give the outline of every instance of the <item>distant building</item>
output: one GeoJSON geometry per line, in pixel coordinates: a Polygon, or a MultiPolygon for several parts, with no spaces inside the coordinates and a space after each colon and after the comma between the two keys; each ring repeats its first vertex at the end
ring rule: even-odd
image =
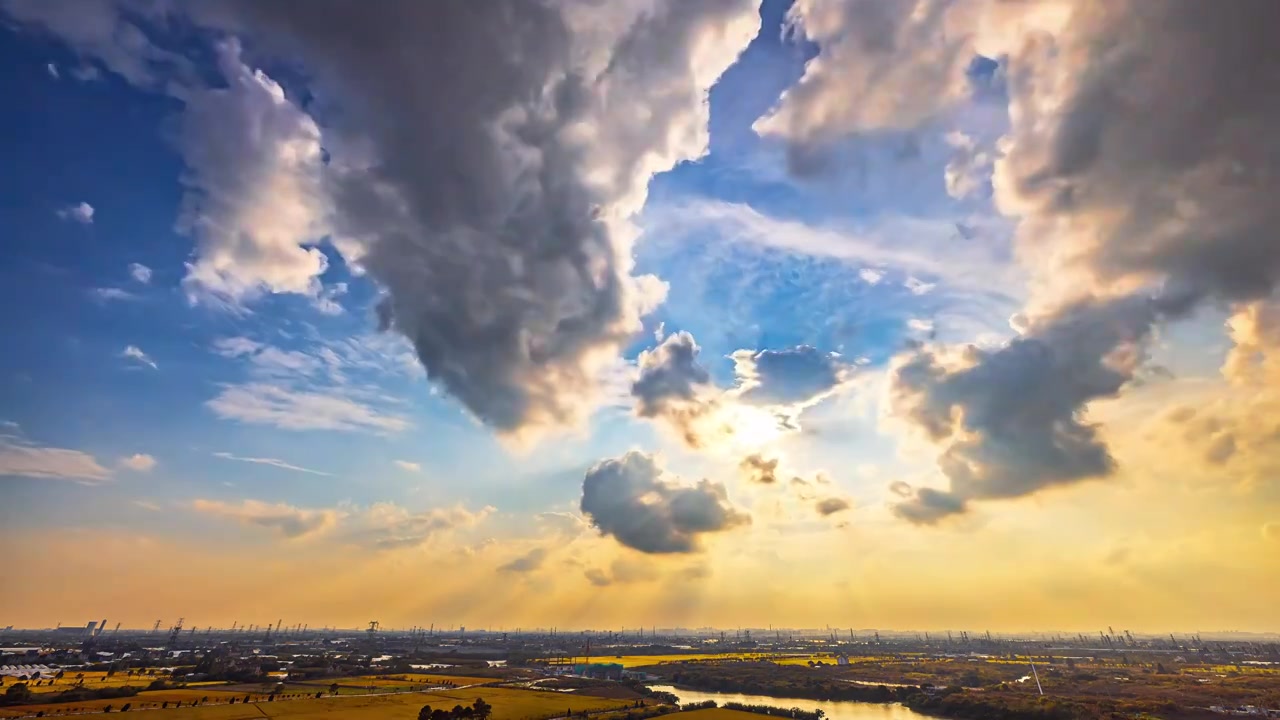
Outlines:
{"type": "Polygon", "coordinates": [[[588,664],[581,663],[574,665],[574,670],[575,674],[585,677],[602,679],[619,680],[623,678],[624,666],[618,663],[592,663],[588,664]]]}

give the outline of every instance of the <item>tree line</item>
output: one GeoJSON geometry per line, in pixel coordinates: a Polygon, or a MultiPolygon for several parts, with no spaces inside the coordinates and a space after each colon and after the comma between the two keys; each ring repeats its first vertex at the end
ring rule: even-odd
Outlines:
{"type": "Polygon", "coordinates": [[[418,720],[486,720],[492,715],[492,706],[481,698],[477,697],[471,706],[456,705],[452,710],[445,710],[441,708],[432,709],[430,705],[425,706],[419,711],[418,720]]]}

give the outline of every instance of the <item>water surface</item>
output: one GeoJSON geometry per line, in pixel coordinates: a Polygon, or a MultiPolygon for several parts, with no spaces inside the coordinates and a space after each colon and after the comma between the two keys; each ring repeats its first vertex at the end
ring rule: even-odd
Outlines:
{"type": "MultiPolygon", "coordinates": [[[[832,701],[714,692],[684,689],[669,685],[652,685],[652,690],[672,693],[683,703],[694,703],[712,700],[722,705],[729,702],[790,708],[794,707],[809,711],[821,708],[827,720],[935,720],[931,717],[913,711],[899,704],[886,704],[851,701],[832,701]]],[[[770,718],[762,715],[762,719],[770,718]]]]}

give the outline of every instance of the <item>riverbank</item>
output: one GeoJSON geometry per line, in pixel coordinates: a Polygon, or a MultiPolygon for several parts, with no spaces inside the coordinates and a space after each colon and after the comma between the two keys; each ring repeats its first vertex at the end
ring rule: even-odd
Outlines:
{"type": "MultiPolygon", "coordinates": [[[[951,685],[931,684],[886,686],[850,682],[844,672],[759,665],[713,666],[702,664],[645,669],[669,681],[671,686],[654,686],[654,690],[665,690],[692,701],[722,698],[776,705],[805,707],[801,702],[830,703],[843,708],[845,702],[858,707],[858,712],[847,720],[885,717],[869,712],[866,707],[900,708],[915,717],[926,716],[959,720],[1112,720],[1151,717],[1185,720],[1218,717],[1201,707],[1181,706],[1165,698],[1144,697],[1140,689],[1130,684],[1127,695],[1118,692],[1104,696],[1087,693],[1090,689],[1053,684],[1042,697],[1034,687],[1014,681],[967,688],[951,685]]],[[[832,720],[846,720],[829,714],[832,720]]]]}

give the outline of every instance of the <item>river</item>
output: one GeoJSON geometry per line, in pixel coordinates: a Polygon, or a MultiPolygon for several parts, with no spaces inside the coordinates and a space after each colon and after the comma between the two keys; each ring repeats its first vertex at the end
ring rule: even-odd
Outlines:
{"type": "Polygon", "coordinates": [[[712,692],[684,689],[669,685],[652,685],[652,690],[672,693],[683,703],[693,703],[712,700],[718,703],[733,702],[789,708],[795,707],[808,711],[821,709],[828,720],[935,720],[930,717],[913,711],[901,705],[850,701],[827,701],[807,699],[797,699],[745,694],[712,692]]]}

